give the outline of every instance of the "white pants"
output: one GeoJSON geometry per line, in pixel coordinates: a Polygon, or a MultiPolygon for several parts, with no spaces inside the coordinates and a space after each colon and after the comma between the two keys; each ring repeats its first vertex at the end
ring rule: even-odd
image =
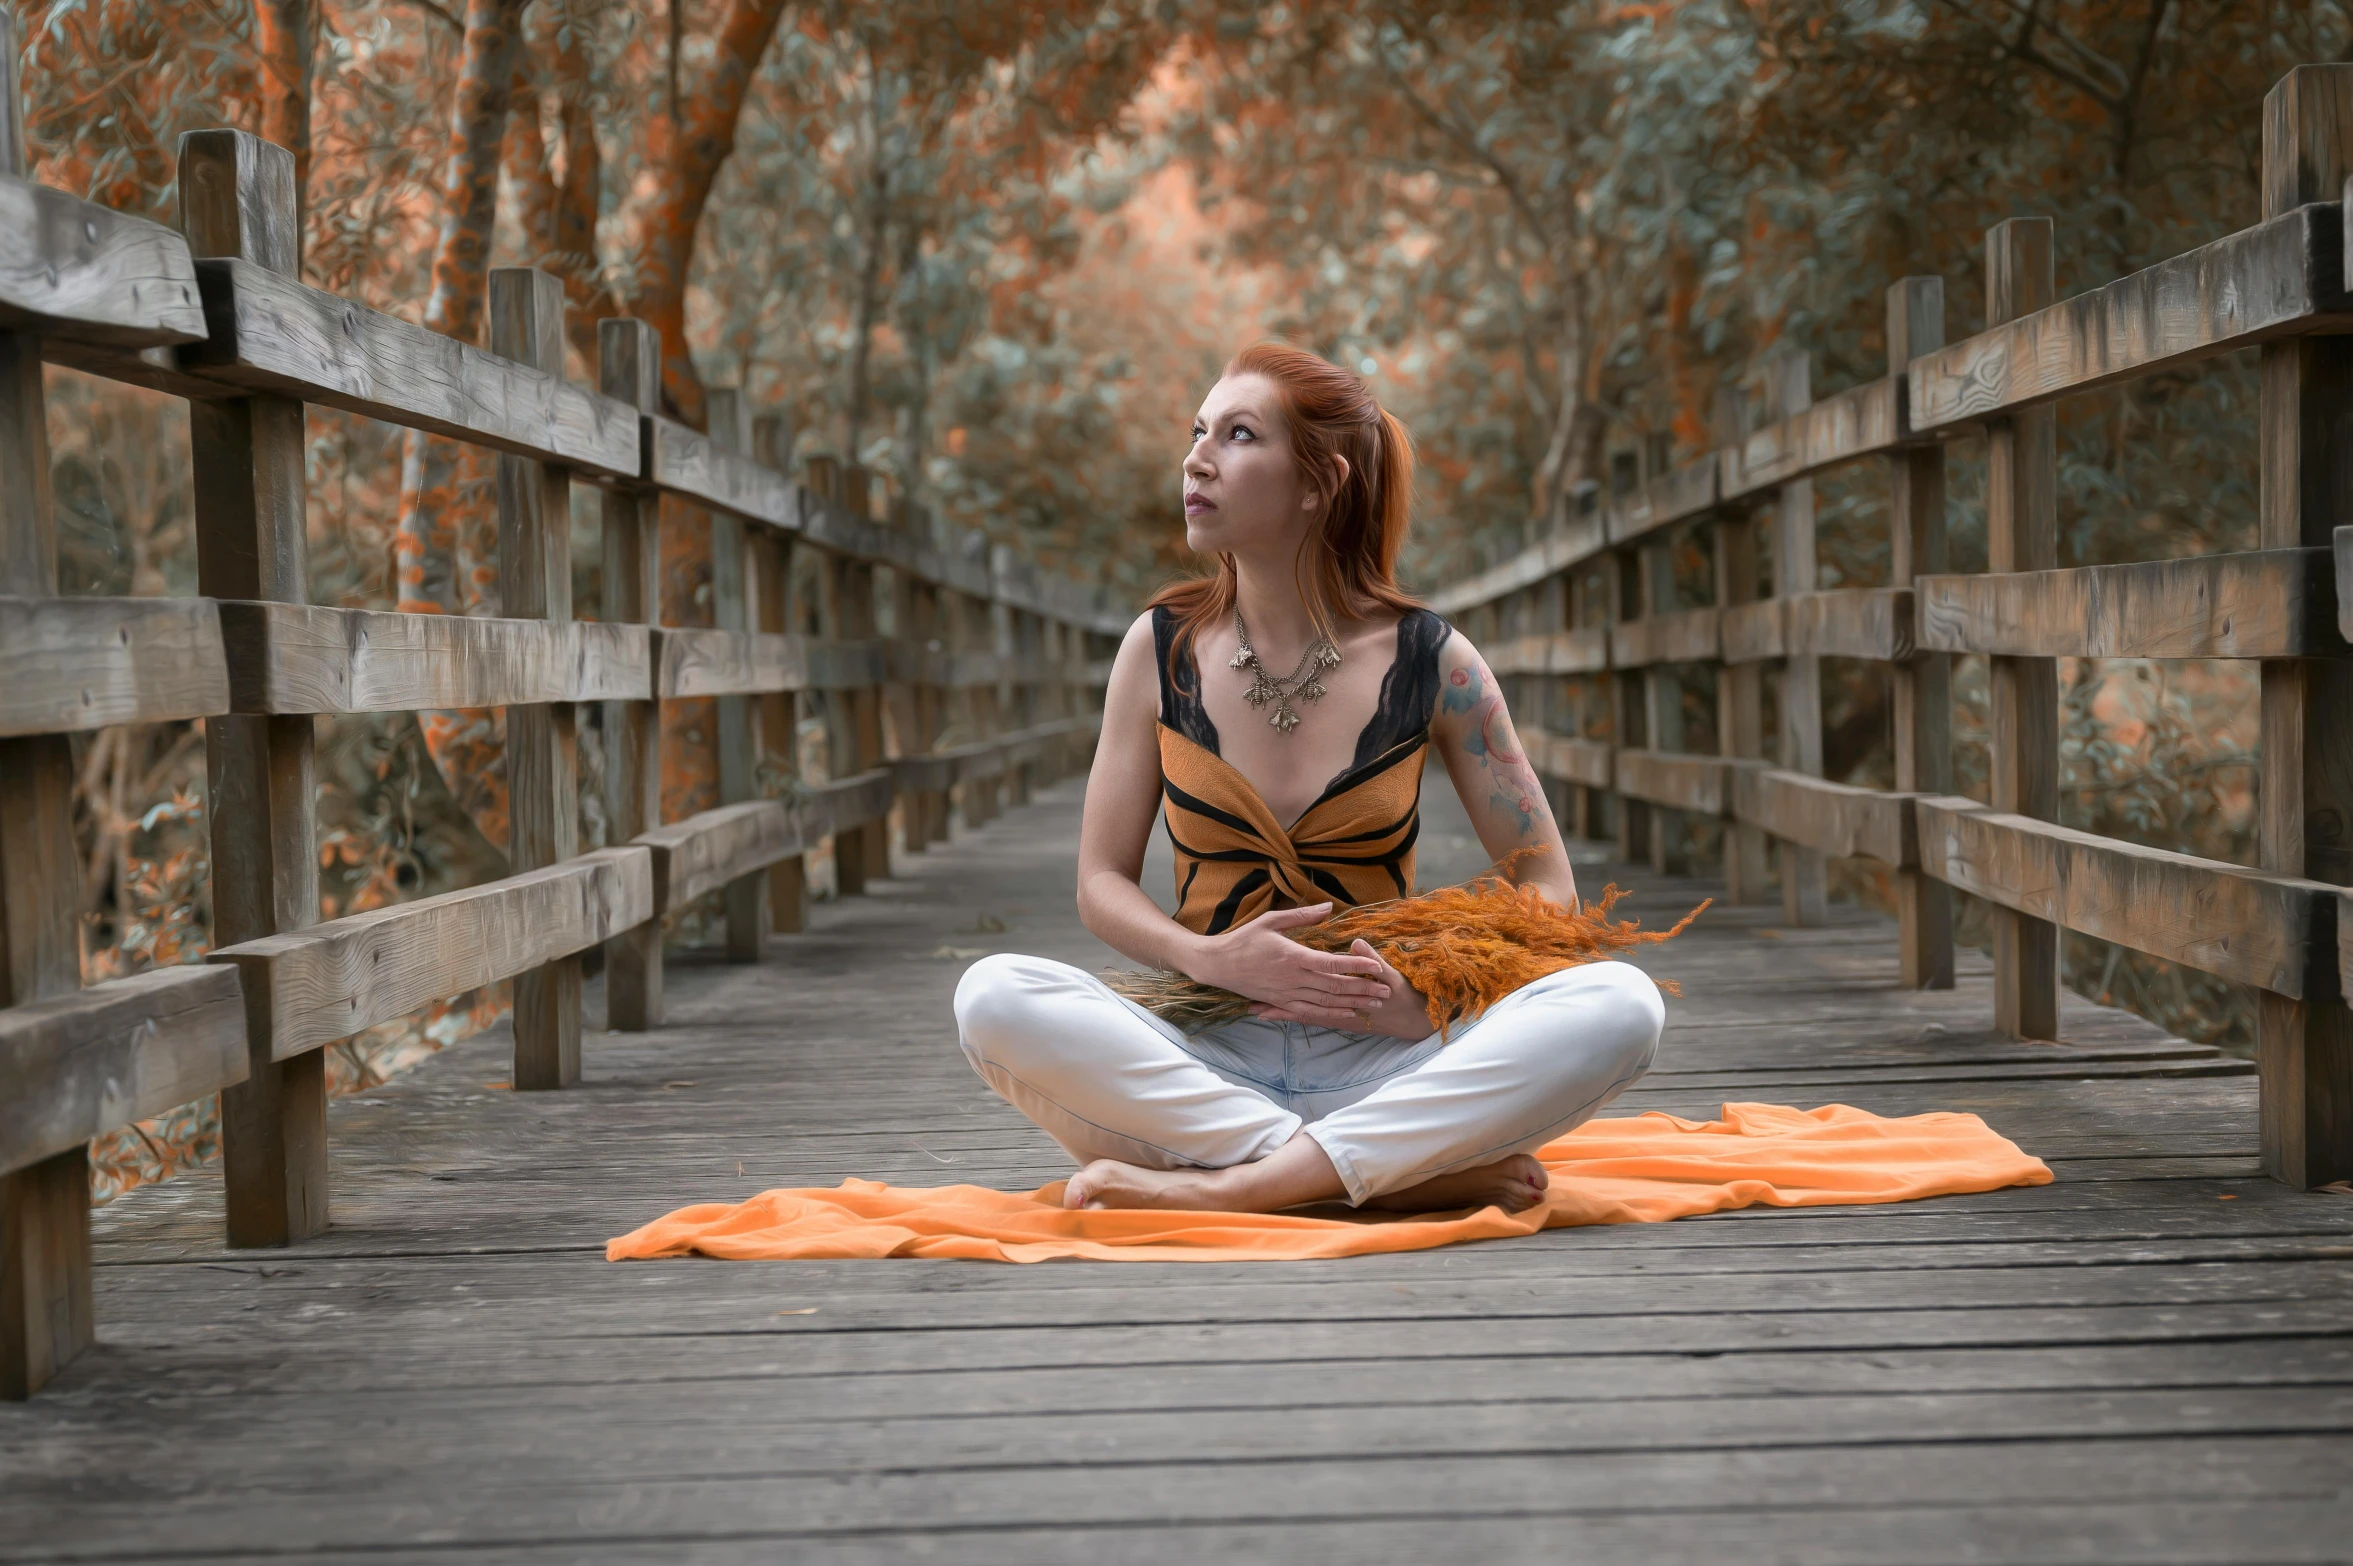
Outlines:
{"type": "Polygon", "coordinates": [[[978,961],[964,975],[954,1000],[962,1048],[979,1075],[1080,1163],[1106,1157],[1147,1168],[1229,1167],[1270,1156],[1305,1127],[1329,1155],[1353,1204],[1460,1169],[1531,1151],[1588,1119],[1649,1069],[1663,1024],[1663,1003],[1652,979],[1628,963],[1604,962],[1568,969],[1531,983],[1468,1024],[1417,1042],[1250,1018],[1188,1036],[1079,968],[1047,959],[1000,953],[978,961]]]}

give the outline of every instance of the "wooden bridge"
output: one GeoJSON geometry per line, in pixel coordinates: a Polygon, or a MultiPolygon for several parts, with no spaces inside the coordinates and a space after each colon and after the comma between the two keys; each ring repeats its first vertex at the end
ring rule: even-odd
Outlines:
{"type": "MultiPolygon", "coordinates": [[[[1725,904],[1647,964],[1682,980],[1657,1068],[1622,1106],[1709,1117],[1727,1099],[1975,1111],[2054,1167],[2054,1184],[1906,1207],[1765,1211],[1316,1266],[604,1263],[602,1240],[678,1204],[847,1178],[1028,1187],[1060,1173],[1052,1145],[981,1089],[954,1049],[947,999],[965,962],[999,948],[1106,962],[1071,910],[1077,787],[1117,604],[888,515],[854,470],[778,471],[773,440],[724,395],[707,434],[660,416],[644,327],[607,323],[594,393],[562,378],[559,291],[529,270],[497,275],[487,353],[301,284],[287,155],[234,131],[188,138],[177,234],[0,174],[0,1390],[0,1558],[1192,1558],[2342,1560],[2353,1526],[2353,1197],[2353,1032],[2337,935],[2353,870],[2353,680],[2339,604],[2353,604],[2353,297],[2346,292],[2353,68],[2299,69],[2268,100],[2263,222],[2183,257],[2056,303],[2049,224],[2013,219],[1988,236],[1988,331],[1947,346],[1936,279],[1891,290],[1888,374],[1815,403],[1800,360],[1777,362],[1763,424],[1542,523],[1525,553],[1438,597],[1513,682],[1532,748],[1593,863],[1662,917],[1711,892],[1725,904]],[[2209,559],[2057,570],[2052,406],[2063,397],[2243,348],[2262,355],[2262,549],[2209,559]],[[2259,659],[2265,788],[2257,869],[2106,840],[2056,824],[2058,656],[2259,659]],[[316,713],[505,706],[517,873],[486,886],[320,923],[308,739],[316,713]],[[304,602],[303,406],[326,405],[499,450],[502,620],[324,610],[304,602]],[[81,987],[71,898],[70,735],[111,723],[206,720],[218,947],[208,963],[81,987]],[[189,399],[201,598],[57,597],[40,368],[46,359],[189,399]],[[2225,976],[2260,992],[2260,1058],[2238,1062],[2061,991],[2062,927],[2225,976]],[[379,1091],[326,1103],[320,1048],[428,1000],[506,978],[515,1020],[379,1091]],[[88,1212],[87,1138],[218,1089],[223,1163],[88,1212]],[[1894,572],[1884,586],[1816,591],[1810,476],[1855,461],[1889,465],[1894,572]],[[1819,659],[1880,661],[1896,698],[1897,790],[1820,778],[1819,659]],[[718,626],[649,625],[660,495],[712,508],[718,626]],[[662,823],[651,786],[662,701],[719,697],[724,804],[662,823]],[[1945,570],[1942,439],[1968,428],[1990,445],[1989,574],[1945,570]],[[1958,654],[1992,660],[1994,798],[1951,794],[1948,669],[1958,654]],[[573,619],[564,519],[574,480],[602,490],[604,621],[573,619]],[[610,842],[581,851],[574,729],[593,702],[608,735],[610,842]],[[726,958],[664,958],[663,918],[710,894],[726,906],[726,958]],[[1895,920],[1827,903],[1828,856],[1887,866],[1895,920]],[[1677,604],[1662,554],[1684,529],[1707,536],[1716,602],[1677,604]],[[831,776],[791,778],[782,740],[807,710],[830,728],[831,776]],[[1952,948],[1954,890],[1995,907],[1991,960],[1952,948]],[[1682,733],[1675,670],[1712,675],[1718,733],[1682,733]],[[803,896],[808,854],[830,856],[842,897],[803,896]],[[1692,817],[1720,821],[1721,859],[1694,865],[1692,817]]],[[[1442,784],[1426,794],[1425,877],[1480,869],[1476,843],[1442,784]]]]}

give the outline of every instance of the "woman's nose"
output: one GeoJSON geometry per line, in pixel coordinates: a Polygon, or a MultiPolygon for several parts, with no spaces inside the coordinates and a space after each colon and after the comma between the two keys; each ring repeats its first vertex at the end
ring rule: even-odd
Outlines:
{"type": "Polygon", "coordinates": [[[1196,441],[1189,449],[1182,467],[1184,474],[1190,477],[1207,477],[1214,471],[1207,458],[1207,441],[1196,441]]]}

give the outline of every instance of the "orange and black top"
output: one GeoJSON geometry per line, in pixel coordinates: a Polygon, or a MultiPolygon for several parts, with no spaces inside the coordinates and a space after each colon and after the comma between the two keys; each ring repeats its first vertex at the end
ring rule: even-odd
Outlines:
{"type": "Polygon", "coordinates": [[[1176,858],[1178,922],[1201,934],[1218,934],[1269,911],[1327,901],[1348,907],[1412,894],[1419,792],[1439,685],[1439,654],[1452,629],[1426,608],[1410,611],[1399,624],[1396,658],[1383,681],[1378,708],[1360,733],[1353,760],[1288,830],[1276,821],[1252,785],[1220,755],[1219,736],[1201,703],[1199,670],[1190,648],[1176,648],[1176,617],[1165,607],[1152,612],[1160,694],[1159,738],[1167,823],[1176,858]]]}

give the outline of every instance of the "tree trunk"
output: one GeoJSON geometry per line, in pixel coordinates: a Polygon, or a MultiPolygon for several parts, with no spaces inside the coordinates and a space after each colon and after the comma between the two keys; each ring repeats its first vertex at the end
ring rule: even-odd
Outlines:
{"type": "Polygon", "coordinates": [[[586,365],[596,365],[598,322],[618,313],[606,288],[597,251],[597,228],[602,202],[602,164],[590,98],[591,74],[583,24],[572,12],[572,0],[541,0],[537,40],[547,75],[558,96],[562,137],[562,161],[557,183],[550,248],[542,264],[563,281],[567,300],[566,321],[571,344],[586,365]]]}
{"type": "Polygon", "coordinates": [[[855,331],[846,401],[843,460],[853,464],[861,461],[860,445],[871,392],[871,343],[880,307],[880,280],[889,209],[889,173],[884,163],[880,127],[874,126],[863,255],[855,315],[855,331]]]}
{"type": "Polygon", "coordinates": [[[552,252],[559,193],[550,150],[543,137],[537,84],[530,68],[528,51],[518,50],[511,88],[507,129],[501,152],[501,164],[512,187],[516,204],[515,216],[520,239],[519,262],[541,267],[552,252]]]}
{"type": "Polygon", "coordinates": [[[626,303],[627,312],[656,326],[663,345],[664,396],[679,417],[700,428],[704,421],[703,390],[689,354],[684,327],[685,294],[699,222],[717,175],[733,151],[736,128],[746,94],[785,7],[785,0],[728,0],[710,77],[683,99],[677,121],[662,116],[651,120],[650,166],[670,172],[654,182],[634,214],[637,244],[635,293],[626,303]]]}
{"type": "MultiPolygon", "coordinates": [[[[480,339],[496,203],[499,156],[508,126],[524,0],[468,0],[461,72],[452,106],[441,225],[424,325],[470,344],[480,339]]],[[[494,523],[491,464],[479,448],[411,432],[404,439],[401,510],[395,538],[399,606],[403,611],[447,613],[482,609],[495,585],[494,523]]],[[[508,806],[501,733],[496,711],[420,712],[419,724],[428,752],[454,797],[489,842],[503,850],[507,844],[508,806]]]]}
{"type": "Polygon", "coordinates": [[[316,38],[316,0],[255,0],[255,41],[262,92],[261,136],[288,149],[294,156],[299,236],[301,220],[307,216],[307,188],[312,149],[310,126],[316,38]]]}

